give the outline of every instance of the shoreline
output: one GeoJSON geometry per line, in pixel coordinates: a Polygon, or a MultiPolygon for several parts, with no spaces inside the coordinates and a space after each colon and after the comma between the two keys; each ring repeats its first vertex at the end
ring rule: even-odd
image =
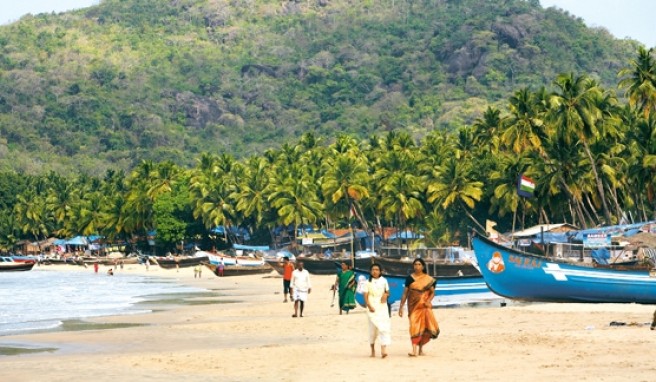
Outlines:
{"type": "Polygon", "coordinates": [[[331,308],[333,276],[311,275],[313,286],[303,318],[292,318],[293,304],[282,302],[282,283],[280,277],[256,275],[219,278],[204,272],[202,279],[194,279],[192,268],[153,271],[151,266],[148,275],[170,277],[183,284],[219,291],[218,301],[233,301],[229,303],[179,305],[145,314],[99,317],[84,321],[107,325],[132,324],[137,326],[108,329],[24,334],[0,337],[0,348],[9,344],[27,344],[59,350],[0,357],[0,380],[25,381],[111,380],[134,381],[156,380],[161,381],[285,381],[373,379],[379,381],[402,381],[414,376],[451,381],[531,380],[552,382],[554,378],[582,381],[649,381],[656,371],[652,355],[656,332],[643,325],[651,319],[654,307],[634,304],[534,304],[479,308],[461,307],[434,310],[442,332],[439,338],[426,345],[427,356],[410,359],[406,354],[410,347],[407,318],[392,316],[392,341],[387,359],[369,358],[366,314],[360,306],[348,315],[338,315],[337,307],[331,308]],[[623,326],[609,326],[612,321],[627,323],[623,326]]]}

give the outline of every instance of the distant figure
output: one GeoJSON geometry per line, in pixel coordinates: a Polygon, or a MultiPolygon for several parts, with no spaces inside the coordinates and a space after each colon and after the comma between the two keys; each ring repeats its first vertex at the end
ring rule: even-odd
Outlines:
{"type": "Polygon", "coordinates": [[[217,268],[219,278],[224,276],[224,263],[222,259],[217,268]]]}
{"type": "Polygon", "coordinates": [[[284,300],[285,304],[288,300],[287,297],[289,294],[289,298],[293,300],[290,289],[291,280],[294,269],[294,265],[289,261],[289,257],[283,257],[283,290],[284,300]]]}
{"type": "Polygon", "coordinates": [[[194,278],[200,278],[201,276],[201,265],[198,265],[194,267],[194,278]]]}
{"type": "Polygon", "coordinates": [[[145,263],[144,262],[146,269],[147,272],[149,269],[149,260],[150,259],[146,258],[145,263]]]}
{"type": "Polygon", "coordinates": [[[120,269],[122,270],[124,266],[124,261],[122,260],[120,260],[119,265],[120,265],[120,269]]]}
{"type": "Polygon", "coordinates": [[[375,357],[375,343],[378,338],[381,348],[381,358],[387,358],[387,346],[391,344],[391,320],[388,309],[389,286],[387,280],[382,275],[382,271],[380,265],[373,263],[370,268],[370,276],[364,295],[369,325],[369,340],[371,352],[371,357],[375,357]]]}
{"type": "Polygon", "coordinates": [[[290,286],[290,293],[292,294],[294,303],[294,313],[291,317],[303,317],[304,306],[308,296],[311,292],[311,288],[310,275],[308,271],[304,269],[304,263],[299,261],[296,266],[296,270],[293,271],[290,286]],[[299,313],[299,306],[300,308],[300,316],[299,313]]]}
{"type": "Polygon", "coordinates": [[[651,330],[656,330],[656,311],[654,311],[653,319],[652,323],[650,327],[651,330]]]}
{"type": "Polygon", "coordinates": [[[423,346],[431,340],[437,338],[440,332],[439,326],[432,311],[432,303],[435,293],[436,280],[427,274],[425,260],[418,258],[413,261],[413,273],[406,278],[404,291],[401,300],[399,311],[399,316],[403,317],[403,308],[407,299],[408,307],[409,330],[412,346],[412,352],[407,354],[412,357],[424,355],[423,350],[423,346]]]}
{"type": "Polygon", "coordinates": [[[112,276],[114,275],[113,269],[111,268],[107,271],[107,275],[112,276]]]}
{"type": "Polygon", "coordinates": [[[93,267],[94,267],[94,272],[97,273],[98,273],[99,268],[99,264],[96,262],[93,267]]]}

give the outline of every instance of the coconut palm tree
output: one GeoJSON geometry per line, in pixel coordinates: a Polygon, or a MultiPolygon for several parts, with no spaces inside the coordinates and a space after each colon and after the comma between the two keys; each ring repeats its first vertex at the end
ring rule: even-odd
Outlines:
{"type": "Polygon", "coordinates": [[[638,57],[631,61],[630,66],[621,70],[617,75],[623,78],[619,81],[619,88],[626,89],[626,94],[628,97],[630,105],[642,113],[645,118],[648,118],[650,114],[656,110],[656,60],[654,57],[655,52],[654,48],[647,49],[642,46],[638,48],[638,57]]]}
{"type": "Polygon", "coordinates": [[[552,94],[549,115],[549,120],[557,130],[557,134],[561,137],[564,144],[571,145],[577,141],[581,143],[584,151],[590,163],[590,167],[594,177],[606,224],[612,224],[613,222],[605,195],[604,186],[600,177],[596,162],[590,149],[590,143],[599,138],[599,131],[597,121],[600,115],[596,102],[601,91],[597,83],[585,75],[575,77],[573,73],[559,75],[554,83],[558,89],[552,94]]]}
{"type": "Polygon", "coordinates": [[[485,229],[470,212],[480,200],[483,193],[483,182],[473,178],[474,171],[471,162],[458,160],[454,155],[435,168],[428,180],[427,193],[427,201],[434,204],[435,207],[449,214],[449,216],[457,216],[459,211],[463,213],[484,232],[485,229]]]}
{"type": "Polygon", "coordinates": [[[354,152],[349,152],[345,153],[337,153],[333,156],[326,157],[323,167],[323,176],[321,180],[321,190],[324,196],[327,209],[337,211],[343,216],[346,214],[353,213],[355,218],[360,222],[363,229],[368,230],[368,224],[364,216],[361,202],[370,196],[369,184],[371,180],[368,172],[369,170],[365,157],[354,152]]]}
{"type": "Polygon", "coordinates": [[[271,179],[269,183],[269,192],[268,200],[272,206],[276,209],[281,223],[285,225],[293,224],[295,228],[295,240],[298,226],[308,223],[314,223],[323,216],[323,205],[320,201],[318,194],[318,186],[314,179],[309,176],[302,164],[298,163],[287,167],[285,171],[273,171],[271,179]]]}

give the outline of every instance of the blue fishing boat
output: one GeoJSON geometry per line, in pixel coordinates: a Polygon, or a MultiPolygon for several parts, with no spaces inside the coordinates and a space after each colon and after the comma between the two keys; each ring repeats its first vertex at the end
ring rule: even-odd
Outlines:
{"type": "MultiPolygon", "coordinates": [[[[474,275],[472,276],[449,276],[437,277],[437,282],[433,304],[435,306],[441,305],[486,301],[493,299],[499,299],[500,297],[492,293],[480,275],[474,275]]],[[[401,300],[407,275],[395,275],[383,274],[389,283],[390,292],[388,303],[393,304],[401,300]]],[[[369,270],[365,270],[354,268],[358,285],[356,292],[356,300],[363,308],[365,305],[363,292],[369,277],[369,270]]]]}
{"type": "Polygon", "coordinates": [[[656,272],[651,269],[601,267],[592,263],[535,255],[503,246],[481,236],[474,236],[472,243],[479,268],[489,288],[498,295],[517,300],[540,302],[579,302],[602,303],[631,303],[652,304],[656,303],[656,272]]]}

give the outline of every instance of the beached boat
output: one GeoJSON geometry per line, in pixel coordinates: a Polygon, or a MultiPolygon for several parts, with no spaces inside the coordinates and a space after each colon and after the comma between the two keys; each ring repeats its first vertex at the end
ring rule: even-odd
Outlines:
{"type": "MultiPolygon", "coordinates": [[[[273,268],[267,264],[256,266],[230,265],[224,266],[223,277],[235,276],[272,273],[273,268]]],[[[218,265],[207,263],[203,263],[216,276],[220,276],[217,270],[218,265]]]]}
{"type": "MultiPolygon", "coordinates": [[[[439,277],[452,276],[481,276],[479,271],[473,264],[464,262],[452,262],[437,261],[433,262],[432,259],[426,258],[427,268],[428,273],[439,277]]],[[[376,257],[374,261],[380,265],[384,273],[398,275],[407,275],[413,272],[413,265],[414,258],[409,258],[403,259],[387,257],[376,257]]]]}
{"type": "Polygon", "coordinates": [[[472,243],[478,264],[485,281],[493,292],[508,298],[526,301],[557,302],[629,303],[656,304],[656,271],[652,270],[627,267],[600,267],[593,262],[587,262],[535,255],[503,246],[481,236],[475,236],[472,243]]]}
{"type": "Polygon", "coordinates": [[[168,269],[181,268],[186,267],[190,267],[204,263],[209,262],[209,258],[206,255],[205,257],[199,256],[187,256],[165,257],[152,257],[151,255],[150,259],[155,261],[161,268],[168,269]]]}
{"type": "Polygon", "coordinates": [[[236,265],[249,266],[260,266],[265,265],[265,261],[262,257],[252,256],[237,256],[219,252],[219,253],[204,251],[199,251],[193,256],[200,257],[205,257],[210,260],[204,260],[204,262],[208,262],[215,265],[222,263],[226,266],[236,265]]]}
{"type": "MultiPolygon", "coordinates": [[[[437,277],[437,282],[433,302],[433,306],[444,305],[449,301],[456,301],[455,297],[460,297],[457,301],[464,302],[486,301],[492,299],[497,299],[500,297],[493,294],[484,281],[482,275],[472,275],[468,276],[453,276],[437,277]]],[[[388,298],[388,303],[393,304],[401,300],[407,275],[395,275],[384,273],[383,276],[387,279],[390,290],[390,294],[388,298]]],[[[369,270],[354,268],[358,285],[356,295],[356,300],[361,306],[365,306],[363,292],[369,277],[369,270]]]]}
{"type": "MultiPolygon", "coordinates": [[[[346,263],[351,265],[351,258],[336,258],[308,256],[304,257],[300,255],[295,261],[304,263],[304,269],[307,269],[309,273],[319,275],[336,274],[337,271],[335,267],[335,263],[347,262],[346,263]]],[[[370,265],[378,259],[370,256],[365,258],[354,258],[355,268],[369,269],[370,265]]]]}
{"type": "Polygon", "coordinates": [[[17,271],[27,271],[31,270],[34,266],[36,262],[18,262],[14,261],[11,257],[0,257],[0,272],[17,271]]]}

